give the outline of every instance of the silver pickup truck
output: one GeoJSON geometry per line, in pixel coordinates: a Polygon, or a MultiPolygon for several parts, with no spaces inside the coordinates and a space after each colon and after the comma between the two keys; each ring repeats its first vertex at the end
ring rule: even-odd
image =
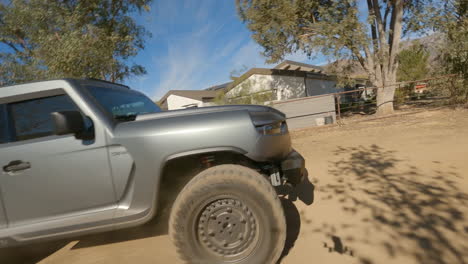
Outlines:
{"type": "Polygon", "coordinates": [[[0,246],[4,247],[55,238],[61,238],[140,225],[148,221],[165,206],[170,206],[169,233],[182,260],[189,263],[275,263],[283,250],[286,233],[285,215],[274,187],[286,184],[296,185],[304,178],[304,158],[291,148],[291,142],[284,114],[274,109],[263,106],[223,106],[171,111],[163,111],[146,96],[125,86],[98,80],[63,79],[0,87],[0,246]]]}

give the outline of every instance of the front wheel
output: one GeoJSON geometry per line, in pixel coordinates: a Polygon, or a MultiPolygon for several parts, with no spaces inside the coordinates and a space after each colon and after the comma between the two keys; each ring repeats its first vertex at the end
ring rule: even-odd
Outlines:
{"type": "Polygon", "coordinates": [[[170,216],[169,233],[175,245],[180,258],[187,263],[214,264],[226,263],[235,264],[258,263],[275,263],[283,250],[286,233],[286,227],[284,213],[279,199],[275,191],[266,178],[254,170],[238,165],[220,165],[208,169],[195,176],[184,188],[176,199],[170,216]]]}

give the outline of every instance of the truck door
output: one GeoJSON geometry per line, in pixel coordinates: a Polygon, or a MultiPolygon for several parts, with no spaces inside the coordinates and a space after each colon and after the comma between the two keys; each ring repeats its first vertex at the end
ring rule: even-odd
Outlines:
{"type": "MultiPolygon", "coordinates": [[[[58,95],[42,97],[21,101],[7,102],[6,109],[10,128],[11,138],[9,143],[0,145],[0,184],[2,191],[4,206],[10,227],[66,217],[75,214],[85,214],[116,203],[108,159],[107,148],[103,133],[92,140],[86,141],[77,139],[72,135],[57,136],[53,134],[53,125],[50,113],[57,111],[74,110],[79,110],[77,106],[68,95],[64,93],[58,95]]],[[[0,210],[0,224],[2,219],[0,210]]]]}
{"type": "MultiPolygon", "coordinates": [[[[7,129],[6,122],[6,107],[4,104],[0,104],[0,146],[8,141],[7,129]]],[[[7,223],[6,214],[4,210],[4,207],[2,195],[2,187],[0,184],[0,229],[6,228],[7,227],[7,223]]],[[[2,151],[0,147],[0,152],[2,151]]]]}

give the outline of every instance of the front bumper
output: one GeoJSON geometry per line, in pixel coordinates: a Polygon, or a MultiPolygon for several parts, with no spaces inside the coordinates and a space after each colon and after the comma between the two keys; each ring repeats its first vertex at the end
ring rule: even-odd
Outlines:
{"type": "Polygon", "coordinates": [[[300,154],[294,150],[289,153],[285,159],[281,161],[281,165],[282,177],[289,183],[296,185],[302,182],[306,176],[305,161],[301,154],[300,154]]]}

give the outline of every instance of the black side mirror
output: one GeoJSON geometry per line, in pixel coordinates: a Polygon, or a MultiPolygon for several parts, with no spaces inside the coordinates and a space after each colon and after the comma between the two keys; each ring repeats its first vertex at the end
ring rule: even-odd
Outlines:
{"type": "Polygon", "coordinates": [[[54,124],[54,134],[58,135],[73,134],[79,139],[79,135],[85,132],[85,125],[84,121],[83,116],[79,111],[61,111],[57,112],[50,113],[54,124]]]}

